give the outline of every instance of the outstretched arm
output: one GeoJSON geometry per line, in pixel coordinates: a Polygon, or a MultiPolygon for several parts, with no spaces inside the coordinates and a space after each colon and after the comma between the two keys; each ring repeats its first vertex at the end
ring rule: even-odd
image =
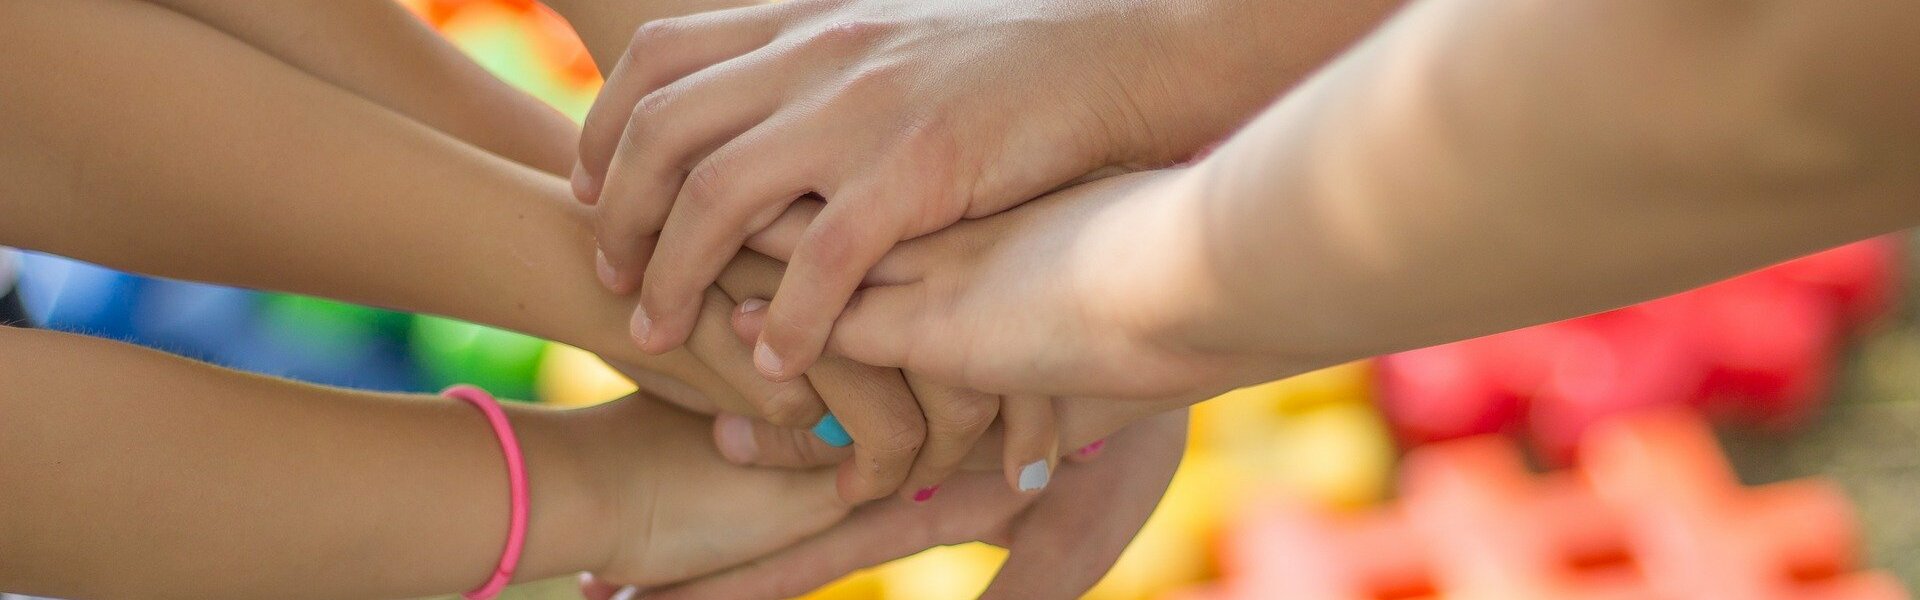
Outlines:
{"type": "MultiPolygon", "coordinates": [[[[0,506],[0,589],[61,597],[144,598],[319,598],[410,597],[470,590],[488,579],[507,539],[509,498],[503,450],[479,411],[456,400],[330,389],[220,369],[130,345],[63,333],[0,328],[0,413],[0,506]]],[[[507,405],[508,418],[523,452],[530,493],[529,518],[518,582],[594,570],[622,581],[654,586],[711,572],[783,547],[837,521],[848,508],[836,498],[831,473],[729,467],[705,440],[708,422],[660,403],[637,396],[574,412],[507,405]]]]}
{"type": "MultiPolygon", "coordinates": [[[[561,180],[470,146],[297,70],[201,23],[152,5],[95,1],[11,4],[0,37],[0,94],[10,99],[0,125],[0,205],[10,217],[0,224],[0,241],[146,273],[319,295],[464,318],[562,340],[684,381],[710,397],[740,394],[688,352],[649,358],[631,349],[622,326],[632,304],[600,291],[592,273],[590,237],[561,180]]],[[[756,380],[741,348],[743,381],[756,380]]]]}
{"type": "MultiPolygon", "coordinates": [[[[633,304],[594,284],[592,242],[581,207],[569,201],[564,180],[477,149],[357,95],[314,78],[197,21],[148,4],[84,2],[54,6],[25,5],[5,24],[0,88],[13,103],[0,119],[1,206],[16,218],[0,224],[0,242],[62,254],[139,272],[303,293],[463,318],[561,340],[637,368],[645,386],[684,404],[699,403],[806,429],[820,419],[822,402],[837,409],[856,446],[843,481],[848,498],[873,498],[892,492],[907,478],[925,428],[923,416],[886,409],[880,399],[911,398],[916,389],[958,398],[958,392],[912,386],[896,371],[841,361],[824,363],[801,380],[774,383],[760,376],[727,324],[733,300],[714,288],[690,350],[648,357],[630,343],[625,325],[633,304]]],[[[772,287],[781,274],[742,256],[721,280],[721,287],[772,287]]],[[[946,469],[968,448],[942,448],[946,469]]],[[[945,474],[933,469],[918,476],[932,484],[945,474]]]]}
{"type": "Polygon", "coordinates": [[[1214,282],[1222,309],[1160,324],[1190,347],[1340,359],[1426,345],[1590,313],[1674,292],[1834,245],[1920,224],[1920,116],[1896,98],[1920,98],[1920,41],[1909,35],[1920,22],[1920,5],[1896,0],[1859,0],[1819,7],[1792,3],[1607,2],[1506,3],[1476,0],[1430,0],[1411,10],[1299,93],[1278,105],[1191,176],[1181,191],[1199,206],[1184,234],[1202,253],[1188,258],[1226,276],[1214,282]]]}
{"type": "Polygon", "coordinates": [[[1920,20],[1920,5],[1896,0],[1857,0],[1842,11],[1791,3],[1551,2],[1428,0],[1415,5],[1278,104],[1198,166],[1096,182],[910,242],[882,261],[861,298],[837,323],[833,344],[846,356],[990,392],[1145,397],[1227,389],[1385,352],[1439,343],[1589,313],[1667,294],[1822,248],[1920,224],[1920,114],[1894,99],[1920,97],[1920,42],[1908,34],[1920,20]]]}

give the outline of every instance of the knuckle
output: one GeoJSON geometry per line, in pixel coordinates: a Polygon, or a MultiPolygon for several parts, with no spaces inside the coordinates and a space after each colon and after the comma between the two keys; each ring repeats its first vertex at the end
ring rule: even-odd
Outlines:
{"type": "Polygon", "coordinates": [[[696,166],[688,173],[684,185],[681,200],[697,207],[719,207],[721,199],[725,198],[731,187],[732,160],[725,152],[716,152],[696,166]]]}
{"type": "Polygon", "coordinates": [[[832,457],[823,454],[823,449],[808,439],[809,435],[802,433],[791,433],[781,436],[788,453],[796,465],[825,465],[834,462],[832,457]]]}
{"type": "Polygon", "coordinates": [[[905,67],[895,64],[882,64],[861,67],[846,76],[839,90],[841,97],[852,98],[860,98],[870,102],[877,99],[897,98],[903,96],[908,84],[910,73],[905,67]]]}
{"type": "MultiPolygon", "coordinates": [[[[637,105],[632,117],[628,120],[622,132],[619,145],[625,148],[636,149],[650,147],[659,137],[657,121],[643,116],[637,105]]],[[[614,157],[609,156],[609,162],[614,157]]]]}
{"type": "Polygon", "coordinates": [[[635,153],[636,157],[655,157],[664,156],[663,152],[653,151],[655,147],[669,142],[673,125],[682,121],[669,114],[678,106],[681,93],[677,86],[669,86],[651,92],[636,102],[629,116],[624,133],[623,145],[633,150],[649,150],[635,153]]]}
{"type": "Polygon", "coordinates": [[[668,43],[687,27],[683,20],[675,18],[665,18],[647,22],[636,28],[628,47],[629,58],[638,61],[650,60],[652,53],[668,43]]]}
{"type": "Polygon", "coordinates": [[[825,219],[818,222],[805,233],[802,241],[806,259],[813,262],[818,269],[830,272],[843,272],[863,266],[855,264],[858,236],[874,234],[875,230],[860,227],[858,222],[848,219],[825,219]]]}
{"type": "Polygon", "coordinates": [[[930,411],[928,415],[930,429],[944,431],[973,432],[985,430],[997,416],[998,411],[993,402],[977,398],[962,397],[946,403],[938,410],[930,411]]]}
{"type": "Polygon", "coordinates": [[[663,119],[676,101],[678,94],[674,86],[667,86],[655,90],[647,94],[637,101],[630,116],[630,122],[647,123],[663,119]]]}
{"type": "Polygon", "coordinates": [[[796,428],[811,426],[813,423],[806,422],[814,402],[810,395],[796,387],[790,385],[764,398],[759,407],[765,419],[772,423],[783,427],[796,428]]]}
{"type": "Polygon", "coordinates": [[[912,457],[920,448],[924,442],[926,433],[923,423],[911,421],[896,423],[890,423],[881,430],[877,439],[870,445],[882,461],[890,463],[912,457]]]}
{"type": "Polygon", "coordinates": [[[868,20],[848,20],[834,23],[821,28],[812,34],[807,40],[807,44],[821,50],[830,51],[847,51],[872,45],[895,30],[896,26],[890,23],[868,20]]]}

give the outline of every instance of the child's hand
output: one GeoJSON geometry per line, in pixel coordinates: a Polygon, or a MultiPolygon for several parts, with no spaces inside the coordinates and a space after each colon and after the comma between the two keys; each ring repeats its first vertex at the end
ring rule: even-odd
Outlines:
{"type": "MultiPolygon", "coordinates": [[[[1185,444],[1186,420],[1184,410],[1142,421],[1113,436],[1103,453],[1063,467],[1055,485],[1039,497],[1011,493],[986,473],[957,476],[940,496],[921,506],[893,503],[864,507],[833,528],[750,564],[650,593],[645,597],[666,600],[705,598],[781,598],[798,596],[851,572],[940,545],[982,541],[1009,548],[1011,554],[982,598],[1061,599],[1079,597],[1104,575],[1156,507],[1180,461],[1185,444]]],[[[586,597],[603,600],[613,597],[613,587],[590,582],[586,597]]]]}
{"type": "Polygon", "coordinates": [[[1257,20],[1277,11],[1256,2],[1169,3],[1134,0],[978,0],[954,3],[894,0],[795,0],[650,23],[639,31],[587,119],[575,194],[600,206],[598,234],[605,283],[618,292],[641,288],[641,307],[632,327],[644,350],[662,352],[681,344],[693,328],[703,291],[743,242],[777,218],[792,200],[810,192],[826,197],[828,207],[792,251],[792,267],[769,311],[769,325],[753,351],[759,370],[780,381],[803,373],[818,356],[834,319],[871,265],[896,242],[931,232],[964,218],[991,215],[1106,165],[1149,166],[1179,161],[1227,132],[1276,95],[1298,67],[1263,46],[1278,34],[1262,32],[1257,20]]]}
{"type": "Polygon", "coordinates": [[[708,441],[709,423],[702,419],[650,399],[636,396],[617,402],[566,414],[581,425],[577,450],[595,469],[616,520],[607,526],[617,532],[618,544],[607,565],[597,571],[607,579],[625,584],[654,585],[696,577],[733,566],[787,546],[837,522],[847,514],[850,506],[838,500],[831,471],[742,468],[727,464],[708,441]]]}
{"type": "MultiPolygon", "coordinates": [[[[1056,422],[1057,402],[1051,398],[1036,396],[1003,397],[938,384],[910,373],[900,373],[914,393],[908,402],[895,397],[847,398],[833,402],[834,413],[855,443],[853,460],[840,463],[842,497],[871,480],[901,482],[901,495],[916,502],[926,502],[969,458],[982,454],[977,447],[985,443],[998,452],[996,465],[1004,472],[1008,488],[1021,493],[1038,493],[1047,486],[1060,457],[1060,430],[1056,422]],[[888,431],[917,430],[924,417],[924,443],[903,452],[873,452],[864,445],[868,439],[888,443],[888,431]],[[989,432],[996,420],[1001,427],[989,432]]],[[[715,423],[716,442],[728,459],[736,463],[789,467],[834,464],[845,453],[837,452],[814,435],[767,427],[737,416],[723,415],[715,423]]],[[[765,311],[746,306],[734,313],[733,329],[747,343],[758,337],[765,323],[765,311]]],[[[876,368],[829,355],[816,364],[812,372],[852,364],[868,369],[876,368]]]]}

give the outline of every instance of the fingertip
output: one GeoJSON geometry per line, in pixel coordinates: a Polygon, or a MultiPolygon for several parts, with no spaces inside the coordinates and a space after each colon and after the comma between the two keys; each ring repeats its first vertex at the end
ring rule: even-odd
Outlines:
{"type": "Polygon", "coordinates": [[[751,315],[765,310],[768,306],[768,302],[760,298],[748,298],[740,303],[738,307],[739,314],[744,315],[751,315]]]}
{"type": "Polygon", "coordinates": [[[742,343],[751,345],[756,343],[764,328],[765,316],[765,310],[768,305],[766,300],[758,298],[749,298],[739,304],[732,316],[732,327],[742,343]]]}
{"type": "Polygon", "coordinates": [[[586,205],[596,205],[599,199],[600,187],[599,179],[587,172],[583,164],[577,160],[573,168],[570,180],[573,193],[578,201],[586,205]]]}
{"type": "Polygon", "coordinates": [[[740,466],[751,466],[759,455],[758,443],[755,437],[753,423],[746,417],[729,413],[721,413],[714,420],[714,433],[716,445],[723,457],[731,463],[740,466]]]}
{"type": "Polygon", "coordinates": [[[1106,444],[1106,440],[1102,439],[1091,443],[1076,450],[1070,455],[1070,459],[1080,462],[1092,461],[1102,453],[1106,444]]]}
{"type": "Polygon", "coordinates": [[[596,248],[595,255],[595,272],[598,279],[605,288],[618,295],[625,295],[632,291],[629,282],[631,278],[625,277],[612,264],[604,250],[596,248]]]}
{"type": "Polygon", "coordinates": [[[635,308],[630,321],[630,336],[643,351],[652,354],[659,354],[667,350],[657,349],[654,343],[655,321],[645,306],[641,304],[635,308]]]}
{"type": "Polygon", "coordinates": [[[844,461],[836,470],[835,477],[835,489],[840,501],[853,505],[857,505],[867,501],[861,490],[862,486],[854,460],[844,461]]]}
{"type": "Polygon", "coordinates": [[[940,489],[940,485],[933,485],[918,488],[908,495],[908,499],[912,502],[918,504],[924,503],[930,501],[940,489]]]}
{"type": "Polygon", "coordinates": [[[810,429],[814,436],[831,447],[842,448],[849,446],[853,443],[853,439],[835,415],[827,413],[810,429]]]}
{"type": "Polygon", "coordinates": [[[1016,475],[1015,487],[1017,492],[1029,494],[1041,492],[1050,483],[1053,467],[1052,461],[1041,459],[1027,463],[1021,467],[1016,475]]]}
{"type": "Polygon", "coordinates": [[[766,341],[762,339],[756,343],[753,356],[756,369],[765,377],[772,381],[783,382],[791,380],[793,376],[788,373],[788,361],[766,341]]]}
{"type": "Polygon", "coordinates": [[[631,327],[633,337],[643,351],[653,354],[662,354],[680,347],[690,337],[693,326],[691,321],[698,318],[700,306],[697,302],[676,310],[662,310],[659,301],[648,302],[643,291],[643,296],[636,309],[631,327]]]}

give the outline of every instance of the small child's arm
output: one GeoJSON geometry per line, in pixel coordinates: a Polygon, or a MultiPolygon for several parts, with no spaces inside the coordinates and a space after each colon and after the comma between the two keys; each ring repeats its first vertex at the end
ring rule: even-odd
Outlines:
{"type": "MultiPolygon", "coordinates": [[[[0,125],[0,244],[42,250],[144,273],[310,294],[459,317],[561,340],[683,381],[709,396],[739,395],[689,352],[653,357],[632,350],[623,328],[632,303],[603,293],[593,281],[590,234],[559,179],[488,153],[310,76],[192,19],[152,5],[85,0],[71,3],[15,3],[0,24],[0,97],[8,98],[0,125]]],[[[744,363],[742,381],[761,381],[744,363]]]]}
{"type": "Polygon", "coordinates": [[[223,0],[147,0],[205,23],[308,74],[496,154],[548,172],[565,174],[574,162],[576,127],[566,116],[491,75],[392,0],[281,0],[234,2],[223,0]]]}
{"type": "MultiPolygon", "coordinates": [[[[0,327],[0,515],[0,589],[56,597],[123,598],[322,598],[409,597],[465,591],[487,580],[501,554],[508,527],[507,471],[500,446],[480,412],[456,400],[338,390],[229,371],[129,345],[64,333],[0,327]]],[[[567,412],[508,405],[508,416],[525,457],[531,497],[528,531],[517,578],[521,582],[593,569],[627,583],[658,584],[707,573],[785,546],[832,523],[844,514],[829,473],[731,468],[706,444],[707,423],[657,402],[632,397],[600,407],[567,412]]]]}
{"type": "MultiPolygon", "coordinates": [[[[346,392],[230,372],[129,345],[55,332],[0,328],[0,471],[0,590],[63,597],[311,597],[401,597],[458,591],[484,581],[506,538],[508,499],[502,453],[478,411],[457,401],[346,392]]],[[[551,411],[515,408],[511,418],[526,455],[534,498],[524,576],[547,577],[604,564],[614,552],[612,489],[581,461],[585,445],[611,441],[587,438],[584,421],[551,411]]]]}

